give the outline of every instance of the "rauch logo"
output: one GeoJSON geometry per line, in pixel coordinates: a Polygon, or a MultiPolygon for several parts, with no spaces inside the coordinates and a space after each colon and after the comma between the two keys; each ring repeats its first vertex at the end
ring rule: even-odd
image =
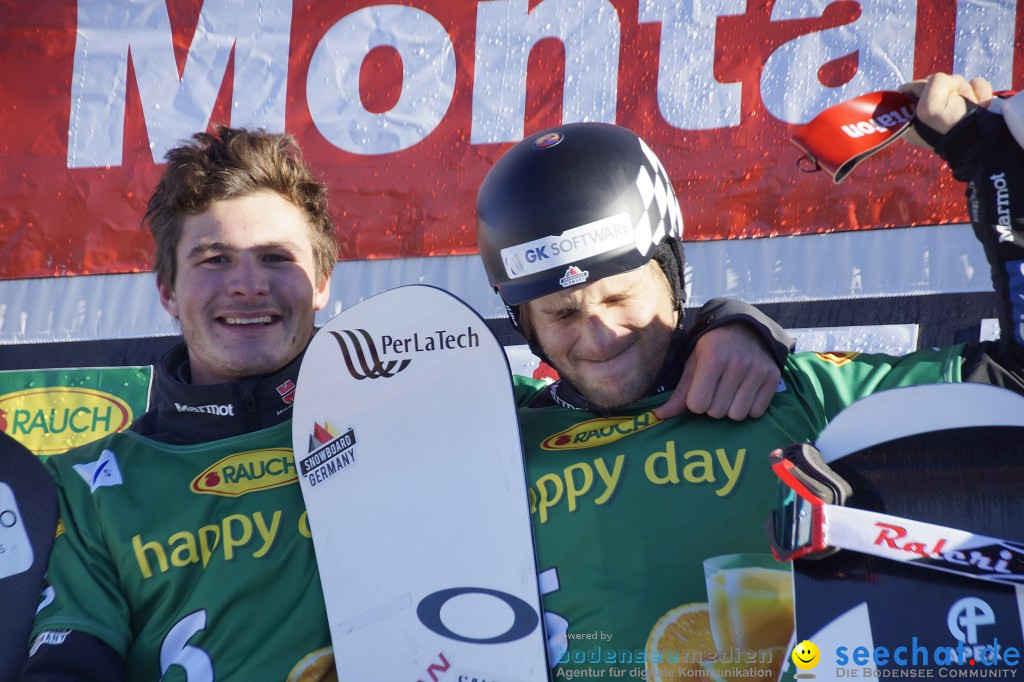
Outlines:
{"type": "Polygon", "coordinates": [[[34,453],[41,455],[58,454],[126,428],[133,420],[132,410],[126,402],[111,394],[99,390],[68,387],[44,387],[18,391],[0,396],[0,430],[13,437],[34,453]]]}
{"type": "Polygon", "coordinates": [[[237,497],[249,493],[295,483],[298,479],[291,448],[274,448],[236,453],[217,462],[198,475],[189,485],[193,493],[237,497]]]}
{"type": "Polygon", "coordinates": [[[596,447],[614,442],[627,436],[655,425],[660,422],[651,410],[642,414],[633,416],[601,418],[586,421],[575,425],[570,428],[552,435],[542,441],[541,447],[546,450],[570,450],[596,447]]]}

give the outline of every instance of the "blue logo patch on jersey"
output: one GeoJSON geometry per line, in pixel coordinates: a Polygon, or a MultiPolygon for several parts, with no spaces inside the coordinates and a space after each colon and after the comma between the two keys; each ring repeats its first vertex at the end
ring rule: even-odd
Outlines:
{"type": "Polygon", "coordinates": [[[123,481],[114,453],[110,450],[103,450],[99,459],[94,462],[73,465],[74,470],[85,480],[93,494],[100,487],[121,485],[123,481]]]}

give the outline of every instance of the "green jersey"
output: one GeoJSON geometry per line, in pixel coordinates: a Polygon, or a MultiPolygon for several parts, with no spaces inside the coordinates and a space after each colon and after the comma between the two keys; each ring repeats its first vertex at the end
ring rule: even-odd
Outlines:
{"type": "MultiPolygon", "coordinates": [[[[733,640],[725,651],[713,644],[704,560],[724,555],[770,552],[764,528],[777,486],[767,458],[773,448],[813,438],[839,410],[861,397],[881,389],[912,384],[960,381],[960,347],[938,351],[928,350],[901,357],[849,354],[797,354],[787,360],[778,392],[765,416],[740,423],[691,415],[660,421],[651,413],[667,394],[642,400],[605,418],[593,412],[555,407],[523,408],[519,411],[549,643],[555,679],[587,675],[636,677],[657,669],[660,676],[732,665],[742,669],[764,667],[777,670],[785,655],[793,614],[780,614],[775,633],[763,633],[749,643],[733,640]]],[[[762,613],[769,631],[775,626],[754,594],[750,610],[762,613]]],[[[521,385],[520,405],[530,399],[530,391],[521,385]]]]}
{"type": "Polygon", "coordinates": [[[171,445],[125,431],[46,462],[59,487],[61,520],[48,573],[49,587],[32,633],[60,639],[62,631],[73,630],[96,636],[124,657],[128,680],[296,680],[301,668],[316,667],[311,659],[330,656],[330,643],[320,582],[292,454],[290,418],[274,426],[243,435],[192,445],[171,445]]]}

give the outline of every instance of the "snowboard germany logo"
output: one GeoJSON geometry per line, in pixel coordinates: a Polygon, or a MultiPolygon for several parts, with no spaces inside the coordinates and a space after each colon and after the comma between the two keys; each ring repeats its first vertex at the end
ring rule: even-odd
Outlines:
{"type": "Polygon", "coordinates": [[[323,425],[314,421],[314,428],[309,440],[309,454],[298,461],[299,472],[312,487],[323,482],[355,462],[356,458],[355,448],[356,440],[354,429],[350,428],[342,434],[328,422],[324,421],[323,425]]]}

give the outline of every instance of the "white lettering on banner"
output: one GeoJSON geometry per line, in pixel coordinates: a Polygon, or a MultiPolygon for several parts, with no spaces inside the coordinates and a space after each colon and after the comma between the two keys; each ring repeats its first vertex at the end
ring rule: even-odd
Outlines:
{"type": "Polygon", "coordinates": [[[429,13],[412,7],[388,5],[363,8],[346,16],[329,29],[313,53],[307,77],[307,96],[311,117],[317,128],[331,144],[347,152],[365,155],[393,153],[415,145],[436,129],[450,106],[454,94],[456,71],[454,48],[446,29],[429,13]],[[387,113],[368,112],[362,104],[359,91],[360,66],[369,51],[380,46],[392,47],[400,54],[403,68],[401,93],[397,102],[387,113]]]}
{"type": "Polygon", "coordinates": [[[615,7],[607,0],[543,0],[532,11],[528,11],[528,0],[493,0],[478,3],[472,114],[471,144],[514,142],[523,139],[526,104],[527,65],[530,51],[535,44],[545,38],[557,38],[563,43],[565,54],[564,96],[561,109],[563,122],[595,121],[614,123],[616,115],[617,79],[613,74],[618,74],[621,30],[615,7]]]}
{"type": "Polygon", "coordinates": [[[661,37],[657,91],[659,110],[669,125],[679,129],[702,130],[739,126],[741,119],[740,105],[742,87],[740,83],[722,84],[713,77],[717,18],[722,15],[743,14],[746,10],[746,0],[690,0],[686,3],[675,0],[640,0],[639,19],[640,23],[661,23],[661,37]]]}
{"type": "MultiPolygon", "coordinates": [[[[292,0],[264,0],[256,13],[242,0],[204,0],[181,72],[175,57],[174,36],[165,0],[79,0],[71,93],[67,167],[76,169],[122,164],[128,58],[130,51],[154,162],[161,161],[167,149],[207,125],[225,80],[231,80],[231,123],[284,131],[293,13],[292,0]],[[226,78],[233,56],[233,79],[226,78]]],[[[330,27],[313,51],[307,74],[307,102],[314,124],[332,146],[360,155],[390,154],[414,145],[438,129],[453,103],[458,69],[451,35],[432,14],[414,7],[380,4],[355,10],[330,27]],[[359,96],[359,70],[369,51],[379,46],[393,47],[402,58],[403,78],[399,99],[387,113],[367,112],[359,96]]],[[[562,121],[616,121],[621,52],[630,47],[622,44],[620,14],[611,0],[542,0],[530,11],[530,0],[491,0],[476,3],[470,142],[478,145],[522,140],[525,125],[527,70],[531,49],[546,38],[560,41],[565,53],[562,121]]],[[[859,0],[860,16],[844,25],[798,36],[776,48],[761,69],[760,98],[769,113],[787,123],[803,123],[826,107],[872,90],[889,89],[913,75],[917,4],[892,0],[859,0]],[[817,71],[822,65],[849,55],[857,56],[857,70],[848,82],[835,86],[821,84],[817,71]]],[[[657,106],[667,124],[681,130],[710,130],[741,125],[741,83],[715,80],[715,47],[719,37],[736,43],[742,36],[717,36],[717,18],[750,11],[742,0],[638,0],[638,22],[660,25],[660,49],[641,59],[658,61],[657,106]]],[[[1017,1],[960,0],[957,4],[953,70],[988,77],[998,89],[1011,86],[1017,1]]],[[[776,0],[771,9],[771,22],[819,18],[830,3],[826,0],[776,0]]]]}
{"type": "Polygon", "coordinates": [[[956,4],[957,13],[952,73],[984,78],[992,84],[995,90],[1008,89],[1012,86],[1013,52],[1017,10],[1015,1],[995,2],[988,0],[959,0],[956,4]]]}
{"type": "Polygon", "coordinates": [[[567,265],[613,249],[634,245],[636,241],[629,223],[629,213],[623,213],[567,230],[560,235],[545,237],[526,243],[504,248],[500,253],[507,274],[511,279],[567,265]]]}
{"type": "Polygon", "coordinates": [[[205,0],[181,76],[174,55],[172,29],[164,0],[78,0],[78,26],[73,70],[67,165],[70,169],[122,165],[128,54],[130,49],[154,162],[162,162],[166,150],[208,125],[233,51],[234,55],[234,82],[231,111],[232,126],[250,125],[280,131],[285,127],[286,82],[289,56],[292,0],[262,0],[258,13],[241,0],[205,0]]]}
{"type": "MultiPolygon", "coordinates": [[[[761,77],[761,94],[765,107],[771,114],[787,123],[802,124],[824,109],[868,92],[890,89],[913,78],[916,19],[916,3],[896,2],[889,0],[860,0],[861,12],[859,18],[849,24],[797,37],[776,49],[766,61],[761,77]],[[822,65],[850,54],[857,54],[858,61],[857,72],[849,81],[837,87],[824,86],[819,80],[818,71],[822,65]]],[[[779,0],[772,8],[771,19],[775,21],[814,18],[819,17],[829,2],[824,0],[779,0]]]]}

